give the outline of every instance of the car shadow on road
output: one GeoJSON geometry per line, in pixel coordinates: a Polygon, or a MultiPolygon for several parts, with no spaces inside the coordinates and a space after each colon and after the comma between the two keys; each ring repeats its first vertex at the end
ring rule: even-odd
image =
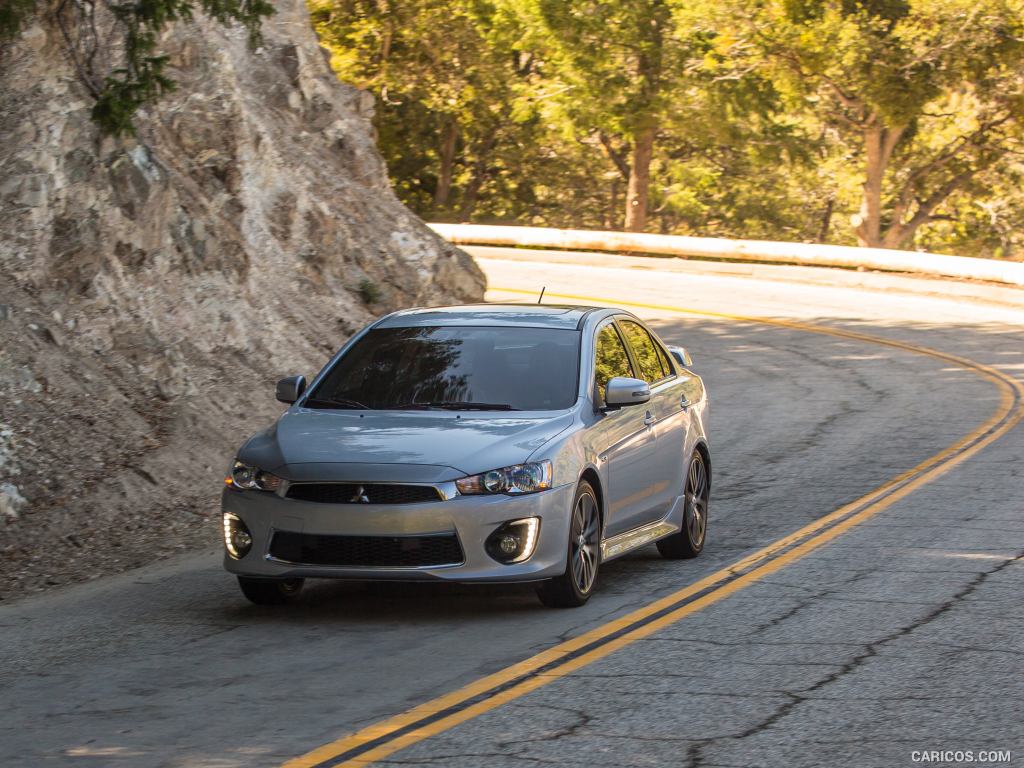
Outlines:
{"type": "MultiPolygon", "coordinates": [[[[282,606],[259,606],[248,604],[241,595],[218,606],[209,606],[221,620],[235,620],[246,623],[298,623],[336,621],[351,625],[361,623],[376,624],[389,621],[440,623],[485,617],[496,618],[534,614],[541,616],[564,612],[542,606],[535,593],[536,583],[504,584],[468,584],[433,582],[368,582],[310,579],[296,602],[282,606]]],[[[604,565],[593,597],[587,606],[575,612],[583,616],[607,608],[606,602],[622,594],[620,579],[631,581],[649,568],[645,563],[664,562],[653,547],[604,565]]]]}

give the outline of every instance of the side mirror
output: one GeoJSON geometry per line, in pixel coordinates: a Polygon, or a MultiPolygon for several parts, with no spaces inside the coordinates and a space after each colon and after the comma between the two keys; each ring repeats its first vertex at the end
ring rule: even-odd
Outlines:
{"type": "Polygon", "coordinates": [[[650,387],[647,382],[637,379],[625,377],[616,377],[609,380],[606,385],[605,396],[605,403],[608,408],[616,409],[621,407],[642,404],[648,402],[651,397],[650,387]]]}
{"type": "Polygon", "coordinates": [[[283,403],[292,404],[302,395],[306,387],[306,380],[304,376],[298,375],[281,379],[277,382],[275,395],[277,400],[283,403]]]}
{"type": "Polygon", "coordinates": [[[692,367],[692,359],[686,348],[678,346],[668,346],[667,349],[673,357],[682,367],[687,368],[692,367]]]}

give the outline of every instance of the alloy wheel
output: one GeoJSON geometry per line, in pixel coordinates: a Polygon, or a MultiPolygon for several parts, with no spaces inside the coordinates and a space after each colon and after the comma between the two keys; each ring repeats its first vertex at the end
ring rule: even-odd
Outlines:
{"type": "Polygon", "coordinates": [[[587,594],[593,587],[597,572],[599,548],[599,516],[596,501],[590,493],[583,493],[578,498],[573,515],[571,560],[573,578],[580,593],[587,594]]]}
{"type": "Polygon", "coordinates": [[[703,542],[707,526],[708,491],[707,474],[703,459],[700,453],[696,452],[691,462],[688,473],[686,492],[686,522],[692,543],[699,547],[703,542]]]}

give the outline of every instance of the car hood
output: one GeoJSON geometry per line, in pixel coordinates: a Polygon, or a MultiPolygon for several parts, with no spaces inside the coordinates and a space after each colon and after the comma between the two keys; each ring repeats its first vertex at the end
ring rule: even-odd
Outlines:
{"type": "Polygon", "coordinates": [[[571,411],[539,414],[535,412],[485,414],[463,411],[458,412],[422,411],[410,412],[313,410],[300,408],[287,411],[272,427],[248,440],[239,455],[241,460],[291,480],[321,479],[374,481],[441,482],[522,462],[533,452],[573,424],[571,411]]]}

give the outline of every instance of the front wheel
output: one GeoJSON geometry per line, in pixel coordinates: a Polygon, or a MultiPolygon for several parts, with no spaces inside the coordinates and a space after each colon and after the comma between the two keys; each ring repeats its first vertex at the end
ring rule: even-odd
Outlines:
{"type": "Polygon", "coordinates": [[[252,603],[259,605],[278,605],[290,602],[296,598],[302,589],[304,582],[303,578],[281,579],[257,579],[239,576],[238,582],[242,592],[252,603]]]}
{"type": "Polygon", "coordinates": [[[703,549],[706,537],[710,488],[704,458],[699,450],[694,452],[687,474],[684,515],[682,530],[657,542],[658,549],[662,556],[669,559],[684,559],[697,557],[703,549]]]}
{"type": "Polygon", "coordinates": [[[544,605],[551,607],[578,607],[586,603],[593,591],[597,576],[600,559],[600,515],[594,491],[589,482],[581,481],[574,498],[570,527],[566,569],[563,574],[547,581],[537,589],[538,597],[544,605]]]}

